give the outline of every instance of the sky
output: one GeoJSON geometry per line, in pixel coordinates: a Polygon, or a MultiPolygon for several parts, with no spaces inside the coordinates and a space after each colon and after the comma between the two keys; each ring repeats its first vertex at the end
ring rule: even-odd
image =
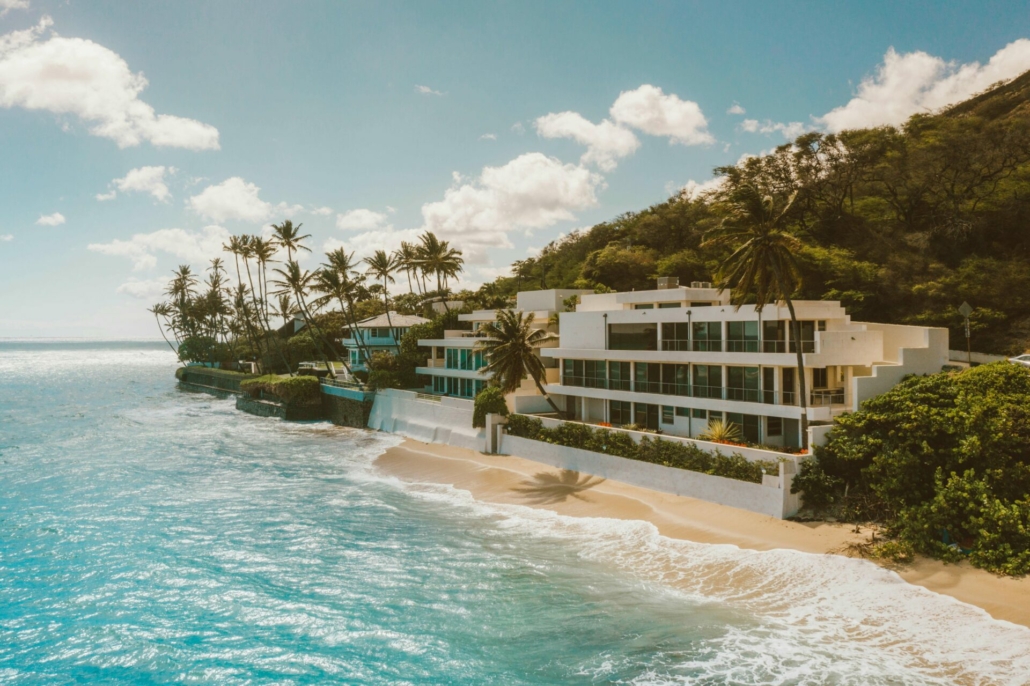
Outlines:
{"type": "Polygon", "coordinates": [[[232,233],[265,234],[283,218],[302,223],[313,251],[302,266],[315,269],[326,250],[342,246],[362,256],[431,230],[465,253],[464,286],[475,287],[569,232],[717,184],[712,170],[788,142],[802,132],[900,124],[914,112],[934,111],[1030,69],[1030,5],[1016,2],[478,2],[349,2],[0,0],[0,337],[154,338],[159,334],[147,308],[159,301],[172,268],[186,262],[201,271],[232,233]]]}

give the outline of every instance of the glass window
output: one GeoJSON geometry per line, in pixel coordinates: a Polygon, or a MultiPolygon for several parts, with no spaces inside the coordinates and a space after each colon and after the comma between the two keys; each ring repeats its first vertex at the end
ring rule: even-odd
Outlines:
{"type": "Polygon", "coordinates": [[[657,363],[635,363],[635,384],[634,391],[646,393],[661,393],[661,365],[657,363]]]}
{"type": "Polygon", "coordinates": [[[713,365],[693,365],[693,396],[705,398],[722,398],[722,367],[713,365]]]}
{"type": "Polygon", "coordinates": [[[689,396],[689,364],[661,364],[662,380],[662,393],[668,395],[672,395],[689,396]]]}
{"type": "Polygon", "coordinates": [[[707,419],[708,412],[704,409],[693,408],[691,411],[692,418],[699,419],[707,419]]]}
{"type": "MultiPolygon", "coordinates": [[[[799,321],[801,332],[800,336],[802,343],[802,352],[807,353],[814,353],[815,349],[814,339],[815,337],[815,321],[799,321]]],[[[789,348],[789,352],[796,352],[796,343],[792,338],[789,348]]]]}
{"type": "Polygon", "coordinates": [[[657,324],[652,323],[642,324],[610,324],[608,346],[612,350],[657,350],[657,324]]]}
{"type": "Polygon", "coordinates": [[[762,321],[762,346],[763,352],[771,353],[782,352],[786,352],[786,338],[785,334],[786,330],[785,322],[781,320],[762,321]]]}
{"type": "Polygon", "coordinates": [[[762,370],[762,403],[771,404],[775,403],[775,367],[764,367],[762,370]]]}
{"type": "Polygon", "coordinates": [[[676,407],[675,410],[675,416],[680,417],[690,417],[690,408],[676,407]]]}
{"type": "Polygon", "coordinates": [[[654,404],[634,403],[634,423],[640,426],[650,429],[655,430],[659,429],[659,406],[654,404]]]}
{"type": "Polygon", "coordinates": [[[693,342],[692,349],[695,351],[722,351],[722,322],[694,322],[692,334],[693,342]]]}
{"type": "Polygon", "coordinates": [[[783,435],[783,425],[782,418],[778,417],[769,417],[765,420],[767,425],[766,434],[769,437],[778,437],[783,435]]]}
{"type": "Polygon", "coordinates": [[[784,367],[782,370],[781,395],[783,404],[792,405],[796,403],[796,394],[795,385],[796,369],[792,367],[788,368],[784,367]]]}
{"type": "Polygon", "coordinates": [[[758,321],[738,321],[736,322],[727,322],[727,352],[759,352],[758,321]]]}
{"type": "Polygon", "coordinates": [[[670,424],[674,423],[674,407],[662,405],[662,415],[661,420],[663,424],[670,424]]]}
{"type": "Polygon", "coordinates": [[[678,302],[668,302],[664,303],[659,303],[658,305],[659,309],[668,309],[682,307],[682,303],[678,302]]]}
{"type": "Polygon", "coordinates": [[[632,418],[632,403],[625,401],[616,401],[612,400],[609,405],[609,412],[610,422],[614,425],[623,425],[633,423],[632,418]]]}
{"type": "Polygon", "coordinates": [[[687,351],[690,349],[689,344],[689,325],[685,322],[674,323],[670,322],[662,323],[662,350],[669,351],[687,351]]]}
{"type": "Polygon", "coordinates": [[[654,309],[654,303],[642,303],[640,304],[635,304],[634,307],[635,310],[645,310],[654,309]]]}
{"type": "Polygon", "coordinates": [[[627,362],[608,362],[609,384],[609,388],[613,390],[631,390],[631,363],[627,362]]]}
{"type": "Polygon", "coordinates": [[[759,367],[726,367],[727,379],[726,399],[741,400],[751,402],[759,402],[759,367]]]}
{"type": "Polygon", "coordinates": [[[813,372],[813,389],[824,389],[828,387],[828,376],[826,368],[815,368],[811,371],[813,372]]]}

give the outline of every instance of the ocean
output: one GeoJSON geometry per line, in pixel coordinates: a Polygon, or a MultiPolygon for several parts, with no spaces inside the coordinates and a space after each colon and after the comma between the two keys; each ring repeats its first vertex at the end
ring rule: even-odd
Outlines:
{"type": "Polygon", "coordinates": [[[448,486],[403,483],[377,473],[373,460],[398,437],[318,423],[289,423],[237,413],[231,400],[178,390],[173,377],[175,358],[163,343],[8,342],[0,342],[0,683],[5,684],[876,684],[1030,684],[1030,629],[994,620],[983,611],[903,582],[896,575],[864,561],[783,551],[757,552],[664,539],[647,523],[571,518],[518,506],[485,505],[448,486]]]}

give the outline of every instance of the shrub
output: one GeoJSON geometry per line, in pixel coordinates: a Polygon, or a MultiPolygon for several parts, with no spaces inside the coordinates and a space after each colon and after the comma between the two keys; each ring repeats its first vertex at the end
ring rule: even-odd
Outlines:
{"type": "Polygon", "coordinates": [[[321,390],[318,378],[311,376],[284,377],[273,375],[268,375],[244,381],[240,384],[242,390],[254,397],[264,394],[272,395],[284,404],[296,407],[309,407],[318,406],[321,402],[321,390]]]}
{"type": "Polygon", "coordinates": [[[494,386],[487,386],[480,391],[475,397],[474,402],[474,408],[472,424],[474,428],[480,428],[485,427],[487,414],[498,414],[507,417],[509,413],[503,394],[500,389],[494,386]]]}
{"type": "Polygon", "coordinates": [[[962,371],[908,378],[889,392],[865,402],[860,411],[837,418],[827,444],[815,450],[815,459],[804,463],[792,490],[803,493],[805,505],[819,511],[832,511],[842,520],[883,522],[889,535],[925,554],[952,561],[966,555],[973,564],[998,573],[1021,574],[1030,572],[1030,381],[1030,370],[1003,362],[962,371]]]}
{"type": "Polygon", "coordinates": [[[775,472],[778,468],[774,461],[749,461],[738,453],[727,456],[718,451],[711,453],[693,444],[687,444],[645,436],[638,445],[627,433],[604,428],[595,429],[587,425],[573,422],[563,422],[554,429],[544,428],[540,419],[514,413],[508,418],[507,433],[514,436],[619,456],[651,463],[761,484],[764,471],[775,472]]]}

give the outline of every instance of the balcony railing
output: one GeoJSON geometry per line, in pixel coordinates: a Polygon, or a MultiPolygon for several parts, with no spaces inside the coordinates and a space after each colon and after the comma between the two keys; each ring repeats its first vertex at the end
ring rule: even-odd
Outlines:
{"type": "Polygon", "coordinates": [[[824,389],[812,390],[811,395],[811,405],[814,407],[844,404],[845,400],[845,391],[842,387],[838,389],[824,389]]]}
{"type": "MultiPolygon", "coordinates": [[[[656,381],[633,381],[626,379],[609,379],[593,377],[567,375],[560,378],[560,385],[582,388],[616,390],[672,396],[715,399],[779,405],[797,405],[797,391],[781,391],[725,386],[660,382],[656,381]]],[[[821,389],[811,391],[811,407],[841,405],[845,403],[845,390],[841,389],[821,389]]]]}

